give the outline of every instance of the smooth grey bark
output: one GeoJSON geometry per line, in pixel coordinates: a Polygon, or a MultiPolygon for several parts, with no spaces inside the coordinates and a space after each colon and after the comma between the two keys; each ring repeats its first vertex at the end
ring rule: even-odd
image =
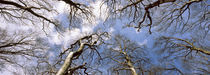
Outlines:
{"type": "Polygon", "coordinates": [[[82,43],[81,42],[80,47],[77,51],[73,52],[70,52],[66,58],[63,65],[62,66],[59,70],[56,75],[64,75],[67,71],[71,64],[72,60],[73,57],[78,56],[80,55],[83,50],[84,46],[84,43],[82,43]]]}
{"type": "Polygon", "coordinates": [[[128,63],[127,64],[129,68],[131,71],[132,75],[137,75],[135,68],[133,65],[132,61],[131,63],[131,58],[128,56],[126,52],[122,52],[125,56],[125,58],[128,63]]]}

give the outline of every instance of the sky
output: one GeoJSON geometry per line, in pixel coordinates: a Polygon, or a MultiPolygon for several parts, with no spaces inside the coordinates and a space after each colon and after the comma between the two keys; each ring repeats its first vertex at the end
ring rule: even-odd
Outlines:
{"type": "MultiPolygon", "coordinates": [[[[101,31],[106,31],[113,35],[117,34],[121,34],[125,36],[133,41],[137,42],[140,46],[146,45],[148,49],[149,53],[148,51],[149,58],[151,58],[154,64],[158,64],[159,63],[158,58],[159,55],[155,53],[155,49],[153,49],[154,43],[157,38],[161,36],[170,36],[177,37],[185,39],[185,38],[189,38],[193,35],[191,33],[179,34],[171,35],[164,33],[155,32],[156,28],[157,27],[152,27],[152,34],[148,34],[148,27],[142,28],[138,33],[136,29],[132,28],[123,28],[123,25],[125,25],[129,22],[129,18],[115,19],[110,19],[106,20],[109,14],[108,9],[106,9],[107,5],[105,4],[101,7],[100,8],[101,2],[103,0],[97,0],[93,2],[85,2],[84,3],[88,4],[93,7],[92,11],[95,16],[96,17],[92,18],[91,17],[92,21],[91,23],[86,20],[88,19],[82,19],[82,22],[80,27],[78,27],[70,29],[67,28],[70,23],[68,17],[69,10],[65,10],[68,8],[68,5],[61,1],[57,3],[52,7],[58,11],[58,14],[52,14],[48,16],[53,18],[56,19],[61,22],[61,24],[64,28],[62,35],[58,33],[60,32],[55,31],[55,26],[49,25],[51,26],[46,26],[45,32],[39,30],[42,29],[42,25],[38,26],[32,26],[28,25],[28,26],[17,25],[13,23],[8,23],[2,20],[0,20],[0,22],[4,24],[5,22],[5,25],[1,25],[0,28],[6,29],[9,28],[9,32],[14,32],[18,30],[27,30],[34,31],[40,33],[39,36],[40,38],[44,38],[52,48],[49,48],[49,53],[49,57],[52,57],[57,54],[54,51],[53,46],[60,46],[62,47],[57,47],[61,50],[68,48],[69,44],[73,43],[77,40],[82,37],[90,34],[93,33],[98,30],[101,29],[101,31]]],[[[1,74],[4,75],[12,75],[12,73],[10,72],[5,71],[1,74]]],[[[11,66],[8,66],[7,69],[13,70],[20,71],[11,66]]],[[[210,35],[207,35],[207,39],[208,39],[207,43],[210,43],[210,35]]],[[[179,62],[173,62],[178,66],[179,62]]],[[[156,13],[156,15],[160,14],[160,11],[156,13]]],[[[79,1],[84,2],[82,0],[79,1]]],[[[121,7],[120,4],[119,7],[121,7]]]]}

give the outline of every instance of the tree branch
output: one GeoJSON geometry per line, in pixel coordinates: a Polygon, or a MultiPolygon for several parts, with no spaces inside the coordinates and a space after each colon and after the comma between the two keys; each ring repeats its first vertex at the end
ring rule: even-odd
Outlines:
{"type": "Polygon", "coordinates": [[[31,9],[34,8],[39,9],[36,7],[26,7],[19,4],[11,1],[1,0],[0,3],[0,4],[11,5],[24,10],[29,12],[30,13],[35,16],[43,19],[49,22],[50,23],[55,24],[53,25],[57,26],[59,25],[54,22],[41,15],[38,14],[31,9]]]}
{"type": "Polygon", "coordinates": [[[78,50],[74,52],[70,52],[66,58],[63,65],[62,66],[59,70],[56,75],[63,75],[68,71],[66,70],[70,67],[73,57],[78,56],[82,53],[84,47],[84,43],[81,43],[79,49],[78,50]]]}
{"type": "Polygon", "coordinates": [[[192,43],[186,40],[178,38],[172,37],[165,37],[163,38],[169,39],[173,39],[187,43],[189,45],[180,44],[174,43],[180,46],[182,46],[191,50],[198,51],[207,55],[210,55],[210,51],[208,50],[207,50],[200,48],[197,47],[192,43]]]}

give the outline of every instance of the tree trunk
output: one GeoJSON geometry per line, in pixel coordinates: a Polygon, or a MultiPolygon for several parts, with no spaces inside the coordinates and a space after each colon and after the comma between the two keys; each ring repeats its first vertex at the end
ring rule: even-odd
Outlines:
{"type": "Polygon", "coordinates": [[[70,52],[66,59],[65,60],[64,64],[62,66],[59,70],[56,75],[64,75],[67,71],[71,64],[72,60],[72,58],[76,56],[80,56],[81,52],[82,53],[84,46],[83,42],[82,44],[81,42],[80,47],[76,52],[70,52]]]}

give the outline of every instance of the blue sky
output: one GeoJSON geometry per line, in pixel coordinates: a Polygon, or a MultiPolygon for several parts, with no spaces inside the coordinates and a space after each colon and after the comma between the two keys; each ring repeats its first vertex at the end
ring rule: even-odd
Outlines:
{"type": "MultiPolygon", "coordinates": [[[[147,51],[148,57],[152,60],[152,64],[157,65],[164,65],[165,63],[160,64],[159,60],[161,55],[157,54],[156,51],[157,50],[162,47],[154,47],[154,43],[156,42],[159,37],[163,36],[176,37],[184,39],[190,39],[198,37],[194,35],[197,31],[190,32],[192,31],[190,31],[182,34],[180,33],[171,34],[173,28],[174,27],[169,28],[168,32],[163,32],[165,31],[159,32],[157,31],[158,27],[158,26],[156,26],[152,27],[152,34],[149,34],[148,29],[150,28],[146,27],[143,27],[139,32],[134,28],[132,27],[122,28],[131,21],[129,17],[130,16],[125,16],[118,19],[110,18],[112,19],[106,19],[110,13],[109,14],[109,9],[105,9],[108,7],[105,3],[100,10],[100,5],[102,0],[98,0],[91,2],[85,2],[82,0],[77,1],[80,2],[84,3],[93,7],[92,11],[95,16],[96,17],[91,17],[92,22],[91,23],[86,20],[88,19],[82,19],[82,20],[81,24],[76,27],[74,27],[70,29],[68,29],[70,22],[68,17],[69,13],[68,9],[68,5],[63,2],[57,2],[53,8],[57,10],[59,14],[48,13],[50,18],[58,20],[60,22],[62,30],[61,34],[55,30],[55,26],[49,25],[45,25],[45,32],[39,30],[42,29],[42,24],[38,22],[37,26],[32,26],[28,25],[24,26],[17,26],[16,24],[12,23],[8,23],[0,19],[1,23],[5,23],[7,25],[1,25],[0,28],[6,29],[9,28],[9,32],[14,32],[18,30],[30,30],[39,33],[38,39],[39,38],[46,41],[49,47],[48,50],[49,57],[52,57],[51,61],[52,60],[53,60],[55,56],[56,55],[63,50],[68,48],[70,43],[71,44],[73,43],[80,38],[95,32],[98,31],[105,31],[110,33],[110,35],[115,36],[113,35],[119,34],[123,35],[131,40],[135,42],[140,46],[145,46],[147,51]]],[[[198,39],[198,42],[202,42],[205,46],[209,47],[210,41],[210,32],[207,32],[207,36],[203,39],[204,41],[198,39]]],[[[170,62],[170,63],[174,64],[177,68],[181,69],[182,67],[182,62],[179,60],[175,60],[170,62]]],[[[153,16],[155,18],[159,17],[163,9],[158,10],[153,16]]],[[[105,71],[107,67],[111,66],[112,65],[108,65],[106,66],[102,66],[98,69],[105,71]]],[[[189,13],[183,13],[185,19],[189,13]]],[[[197,19],[194,19],[189,21],[189,22],[193,22],[197,19]]],[[[5,72],[2,74],[9,74],[11,73],[5,72]]],[[[164,25],[160,24],[159,26],[163,26],[164,28],[164,25]]],[[[155,23],[159,20],[154,20],[155,23]]],[[[26,23],[30,24],[32,23],[28,22],[26,23]]],[[[14,67],[8,67],[10,69],[14,67]]],[[[119,7],[121,7],[120,4],[119,7]]],[[[205,27],[208,28],[210,27],[205,27]]]]}

